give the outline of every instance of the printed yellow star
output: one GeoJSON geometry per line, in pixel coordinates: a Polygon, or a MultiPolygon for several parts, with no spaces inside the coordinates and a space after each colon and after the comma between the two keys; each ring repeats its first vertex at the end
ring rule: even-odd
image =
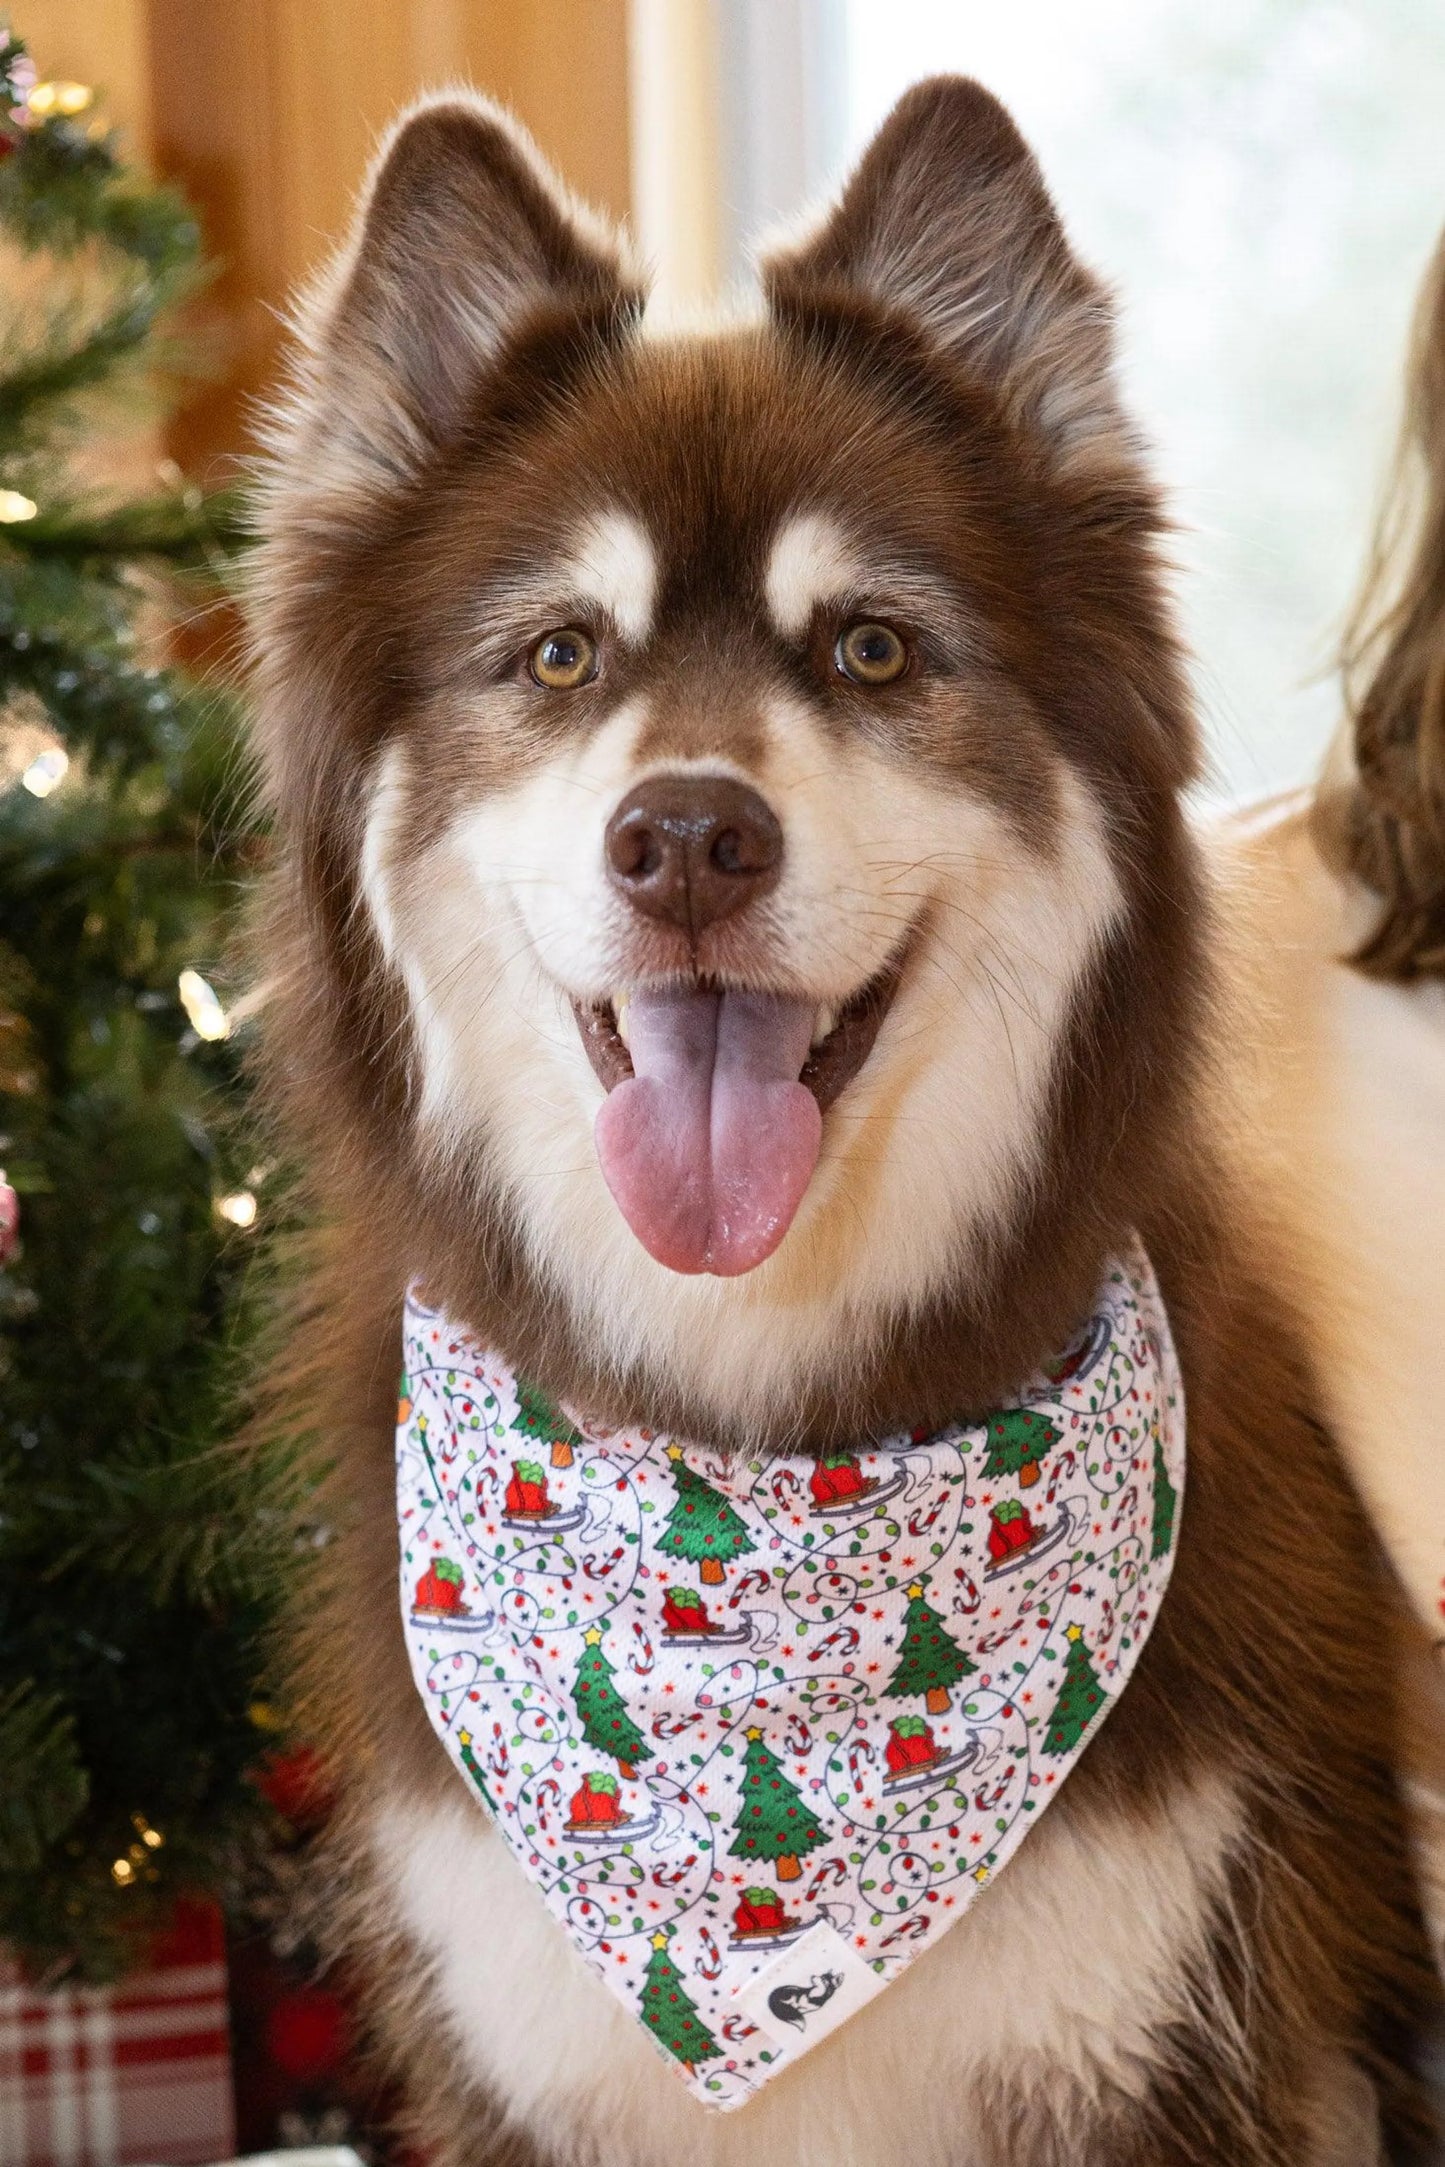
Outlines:
{"type": "Polygon", "coordinates": [[[659,1929],[651,1938],[651,1945],[654,1950],[661,1951],[667,1949],[669,1937],[665,1931],[659,1929]]]}
{"type": "Polygon", "coordinates": [[[761,1740],[764,1734],[761,1726],[751,1726],[746,1732],[746,1737],[750,1742],[754,1741],[761,1740]]]}
{"type": "Polygon", "coordinates": [[[909,1600],[920,1600],[924,1594],[924,1588],[921,1582],[915,1581],[907,1588],[906,1593],[909,1600]]]}
{"type": "Polygon", "coordinates": [[[974,1870],[973,1877],[977,1882],[982,1883],[988,1879],[989,1875],[989,1869],[983,1865],[974,1870]]]}
{"type": "Polygon", "coordinates": [[[1083,1638],[1083,1628],[1076,1623],[1072,1623],[1066,1629],[1065,1638],[1072,1642],[1076,1642],[1083,1638]]]}
{"type": "Polygon", "coordinates": [[[458,1740],[460,1745],[465,1748],[470,1746],[472,1742],[472,1735],[468,1730],[464,1729],[458,1732],[458,1740]]]}
{"type": "Polygon", "coordinates": [[[666,1449],[666,1457],[673,1462],[681,1461],[683,1457],[682,1448],[675,1443],[669,1445],[666,1449]]]}
{"type": "Polygon", "coordinates": [[[584,1638],[586,1645],[593,1647],[600,1645],[603,1636],[600,1628],[594,1626],[585,1631],[584,1638]]]}

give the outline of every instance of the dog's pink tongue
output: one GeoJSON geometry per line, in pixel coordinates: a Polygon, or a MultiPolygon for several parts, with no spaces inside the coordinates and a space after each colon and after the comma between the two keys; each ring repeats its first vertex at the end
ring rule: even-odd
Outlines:
{"type": "Polygon", "coordinates": [[[734,1275],[749,1271],[774,1251],[788,1230],[817,1162],[822,1121],[816,1098],[797,1080],[809,1049],[814,1007],[779,997],[699,993],[638,993],[629,1006],[629,1043],[635,1074],[612,1089],[597,1116],[595,1135],[601,1167],[614,1198],[637,1238],[658,1261],[679,1272],[734,1275]]]}

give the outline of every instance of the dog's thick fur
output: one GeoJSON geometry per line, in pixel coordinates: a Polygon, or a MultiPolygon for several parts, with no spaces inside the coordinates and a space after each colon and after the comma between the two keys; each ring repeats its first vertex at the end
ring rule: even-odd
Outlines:
{"type": "Polygon", "coordinates": [[[332,1461],[337,1535],[306,1641],[306,1720],[343,1777],[333,1932],[370,1972],[376,2027],[434,2167],[512,2160],[876,2167],[1342,2167],[1426,2157],[1428,2113],[1410,2061],[1432,1994],[1394,1785],[1387,1643],[1392,1598],[1269,1289],[1252,1269],[1205,1124],[1206,912],[1177,798],[1194,771],[1195,739],[1155,560],[1161,513],[1116,398],[1106,299],[1070,254],[1033,162],[1001,108],[974,84],[940,81],[905,98],[831,216],[768,262],[764,316],[705,335],[654,335],[618,243],[568,203],[502,117],[455,96],[411,115],[384,150],[351,248],[305,311],[298,387],[276,421],[254,598],[261,759],[280,840],[262,940],[270,1085],[323,1229],[276,1395],[332,1461]],[[977,1409],[1061,1344],[1130,1228],[1141,1229],[1168,1298],[1188,1386],[1190,1475],[1173,1587],[1127,1694],[1010,1870],[900,1983],[736,2115],[702,2110],[576,1957],[450,1770],[410,1681],[397,1614],[391,1430],[402,1290],[409,1279],[573,1406],[706,1439],[808,1448],[977,1409]],[[721,983],[845,1003],[903,952],[903,977],[867,1062],[826,1115],[822,1161],[783,1246],[743,1278],[678,1277],[645,1255],[606,1194],[589,1135],[601,1097],[571,1008],[689,968],[721,983]],[[639,775],[732,774],[770,799],[787,843],[777,895],[676,954],[602,880],[602,826],[639,775]],[[897,625],[914,659],[895,686],[850,686],[831,665],[840,626],[861,616],[897,625]],[[594,684],[550,694],[527,679],[525,654],[549,627],[582,622],[603,655],[594,684]]]}

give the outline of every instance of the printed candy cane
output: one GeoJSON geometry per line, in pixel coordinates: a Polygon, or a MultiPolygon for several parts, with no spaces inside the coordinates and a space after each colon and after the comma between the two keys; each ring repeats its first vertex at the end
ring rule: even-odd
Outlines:
{"type": "Polygon", "coordinates": [[[698,1854],[692,1851],[684,1860],[674,1867],[666,1868],[657,1866],[652,1869],[651,1876],[654,1885],[661,1889],[674,1889],[688,1877],[692,1868],[697,1864],[698,1854]]]}
{"type": "Polygon", "coordinates": [[[757,2035],[757,2028],[739,2012],[734,2012],[724,2019],[721,2026],[722,2036],[730,2044],[740,2044],[757,2035]]]}
{"type": "Polygon", "coordinates": [[[916,1509],[910,1516],[907,1523],[909,1534],[921,1538],[931,1530],[954,1495],[952,1487],[942,1487],[936,1496],[931,1509],[925,1514],[916,1509]]]}
{"type": "Polygon", "coordinates": [[[867,1788],[868,1779],[861,1771],[865,1768],[872,1768],[876,1763],[876,1752],[872,1742],[865,1737],[860,1737],[848,1750],[848,1767],[850,1780],[855,1791],[860,1794],[867,1788]]]}
{"type": "Polygon", "coordinates": [[[768,1484],[775,1503],[780,1509],[786,1510],[803,1496],[803,1484],[798,1475],[789,1469],[780,1467],[775,1469],[768,1484]]]}
{"type": "Polygon", "coordinates": [[[1051,1455],[1047,1464],[1051,1470],[1051,1477],[1045,1497],[1046,1504],[1051,1505],[1055,1502],[1061,1482],[1066,1478],[1075,1474],[1078,1466],[1077,1455],[1072,1447],[1066,1446],[1051,1455]]]}
{"type": "Polygon", "coordinates": [[[626,1554],[626,1545],[618,1544],[611,1551],[604,1562],[598,1563],[596,1553],[590,1552],[583,1554],[582,1571],[585,1577],[594,1581],[605,1581],[626,1554]]]}
{"type": "Polygon", "coordinates": [[[811,1751],[812,1735],[809,1727],[801,1715],[794,1710],[790,1715],[784,1741],[787,1752],[801,1758],[811,1751]]]}
{"type": "Polygon", "coordinates": [[[955,1566],[954,1571],[955,1591],[951,1604],[952,1613],[956,1615],[972,1615],[981,1607],[981,1590],[971,1574],[963,1566],[955,1566]]]}
{"type": "Polygon", "coordinates": [[[861,1638],[858,1629],[850,1625],[840,1625],[834,1627],[818,1644],[813,1652],[815,1661],[826,1659],[851,1657],[857,1652],[861,1638]]]}
{"type": "Polygon", "coordinates": [[[708,1980],[716,1980],[721,1974],[723,1967],[722,1955],[718,1944],[710,1929],[704,1925],[699,1931],[700,1953],[693,1966],[697,1975],[708,1980]]]}
{"type": "Polygon", "coordinates": [[[493,1743],[488,1749],[486,1765],[489,1772],[500,1779],[508,1774],[510,1767],[510,1760],[502,1727],[499,1722],[494,1722],[492,1726],[493,1743]]]}
{"type": "Polygon", "coordinates": [[[847,1861],[838,1855],[825,1860],[815,1871],[805,1890],[803,1901],[812,1902],[826,1886],[841,1887],[848,1881],[850,1869],[847,1861]]]}
{"type": "Polygon", "coordinates": [[[904,1941],[921,1939],[929,1932],[931,1924],[931,1915],[922,1911],[914,1911],[883,1937],[879,1944],[879,1949],[885,1949],[904,1941]]]}
{"type": "Polygon", "coordinates": [[[653,1718],[652,1734],[659,1739],[670,1741],[677,1738],[704,1719],[704,1711],[659,1713],[653,1718]]]}
{"type": "Polygon", "coordinates": [[[533,1795],[539,1824],[545,1833],[550,1831],[551,1821],[549,1806],[560,1808],[562,1795],[560,1786],[554,1777],[548,1776],[536,1785],[533,1795]]]}
{"type": "Polygon", "coordinates": [[[656,1660],[654,1646],[645,1626],[640,1620],[634,1619],[632,1623],[632,1632],[638,1646],[628,1652],[627,1661],[629,1669],[639,1676],[647,1675],[654,1668],[656,1660]]]}
{"type": "Polygon", "coordinates": [[[1127,1521],[1132,1521],[1138,1509],[1138,1496],[1137,1485],[1130,1483],[1120,1495],[1117,1508],[1109,1524],[1110,1534],[1117,1534],[1121,1526],[1127,1521]]]}
{"type": "Polygon", "coordinates": [[[728,1608],[735,1610],[749,1593],[768,1594],[772,1583],[771,1573],[764,1567],[746,1571],[739,1580],[736,1589],[728,1599],[728,1608]]]}

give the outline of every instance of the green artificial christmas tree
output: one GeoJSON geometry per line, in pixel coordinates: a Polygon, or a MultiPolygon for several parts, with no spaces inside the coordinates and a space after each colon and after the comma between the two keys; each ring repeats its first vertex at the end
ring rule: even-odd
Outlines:
{"type": "Polygon", "coordinates": [[[681,1974],[669,1955],[669,1932],[659,1929],[651,1938],[652,1953],[647,1965],[641,1999],[641,2020],[668,2052],[689,2069],[718,2056],[721,2051],[701,2021],[695,2004],[687,1995],[681,1974]]]}
{"type": "Polygon", "coordinates": [[[1072,1623],[1066,1630],[1067,1647],[1062,1685],[1042,1747],[1044,1753],[1057,1756],[1072,1752],[1078,1746],[1084,1732],[1106,1704],[1107,1697],[1095,1671],[1080,1626],[1072,1623]]]}
{"type": "Polygon", "coordinates": [[[586,1443],[581,1434],[555,1404],[536,1386],[525,1380],[518,1379],[518,1419],[510,1426],[513,1430],[550,1446],[550,1462],[555,1469],[572,1466],[575,1451],[586,1443]]]}
{"type": "Polygon", "coordinates": [[[755,1549],[744,1523],[727,1498],[688,1466],[680,1447],[672,1445],[666,1451],[678,1495],[658,1542],[658,1549],[698,1566],[703,1584],[722,1585],[725,1564],[755,1549]]]}
{"type": "Polygon", "coordinates": [[[922,1583],[914,1583],[907,1589],[908,1605],[904,1618],[904,1636],[896,1666],[883,1692],[890,1698],[911,1698],[923,1694],[927,1710],[934,1715],[946,1713],[950,1705],[950,1688],[978,1668],[948,1634],[941,1616],[928,1604],[922,1583]]]}
{"type": "Polygon", "coordinates": [[[795,1880],[801,1876],[800,1859],[826,1840],[826,1830],[806,1806],[798,1790],[783,1773],[780,1762],[766,1745],[761,1728],[753,1727],[747,1731],[747,1746],[734,1840],[729,1849],[729,1856],[773,1862],[779,1880],[795,1880]]]}
{"type": "Polygon", "coordinates": [[[130,501],[98,500],[76,482],[70,453],[105,389],[146,382],[159,314],[195,282],[199,235],[184,203],[129,173],[78,86],[39,95],[22,47],[0,29],[0,247],[35,259],[35,276],[7,277],[0,313],[0,1159],[19,1198],[19,1246],[0,1271],[0,1937],[39,1966],[102,1978],[145,1947],[129,1929],[160,1918],[175,1888],[218,1888],[266,1810],[247,1774],[257,1757],[258,1654],[296,1544],[290,1477],[276,1461],[226,1450],[237,1421],[232,1375],[252,1323],[247,1274],[261,1175],[238,1113],[238,1053],[221,970],[237,883],[259,843],[239,800],[239,731],[227,700],[146,659],[143,641],[175,572],[205,573],[233,537],[222,510],[180,487],[130,501]]]}
{"type": "Polygon", "coordinates": [[[1177,1494],[1170,1480],[1165,1463],[1160,1435],[1156,1424],[1153,1435],[1153,1503],[1151,1545],[1151,1559],[1159,1559],[1167,1554],[1172,1544],[1177,1503],[1177,1494]]]}
{"type": "Polygon", "coordinates": [[[987,1419],[987,1454],[982,1470],[983,1477],[996,1480],[1011,1475],[1017,1477],[1021,1486],[1030,1487],[1040,1479],[1040,1463],[1047,1452],[1060,1441],[1062,1433],[1050,1419],[1034,1409],[1014,1408],[996,1412],[987,1419]]]}
{"type": "Polygon", "coordinates": [[[603,1647],[601,1629],[592,1626],[584,1636],[585,1646],[572,1687],[573,1702],[587,1745],[616,1759],[623,1778],[635,1780],[637,1762],[654,1757],[615,1685],[615,1672],[603,1647]]]}

